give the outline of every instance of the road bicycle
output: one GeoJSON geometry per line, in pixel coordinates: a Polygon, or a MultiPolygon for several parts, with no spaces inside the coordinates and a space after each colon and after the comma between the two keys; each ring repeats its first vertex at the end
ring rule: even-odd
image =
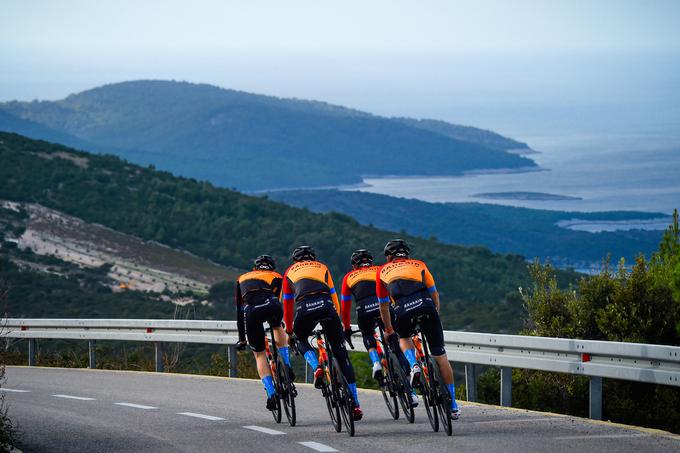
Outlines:
{"type": "Polygon", "coordinates": [[[416,329],[413,338],[416,350],[416,359],[422,369],[419,385],[423,398],[423,402],[432,428],[434,432],[439,432],[440,419],[448,436],[452,435],[451,395],[441,376],[441,372],[437,363],[431,355],[428,348],[426,336],[421,333],[421,325],[426,315],[415,318],[416,329]]]}
{"type": "Polygon", "coordinates": [[[265,350],[276,392],[275,397],[275,408],[272,412],[275,422],[280,423],[282,419],[282,407],[291,426],[295,426],[296,422],[296,415],[295,398],[298,394],[290,375],[290,370],[280,355],[275,341],[273,328],[269,327],[267,331],[269,334],[269,338],[265,334],[265,350]]]}
{"type": "Polygon", "coordinates": [[[355,432],[354,419],[354,414],[355,402],[345,377],[341,370],[338,361],[333,355],[332,348],[327,348],[326,345],[330,345],[324,328],[312,331],[312,335],[318,351],[319,363],[323,370],[324,376],[321,389],[330,415],[331,420],[336,432],[341,432],[343,423],[349,436],[354,436],[355,432]]]}

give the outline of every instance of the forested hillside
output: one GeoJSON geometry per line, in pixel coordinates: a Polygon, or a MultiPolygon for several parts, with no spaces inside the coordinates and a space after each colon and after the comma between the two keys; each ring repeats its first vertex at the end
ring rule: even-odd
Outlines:
{"type": "MultiPolygon", "coordinates": [[[[14,134],[0,133],[0,199],[39,203],[47,207],[148,240],[154,240],[172,247],[186,250],[224,265],[247,269],[256,254],[270,253],[278,259],[281,268],[286,266],[291,249],[300,244],[310,244],[316,247],[320,258],[329,264],[337,282],[348,268],[349,256],[354,249],[362,247],[374,250],[378,256],[382,245],[396,233],[361,225],[350,217],[339,214],[318,214],[262,198],[248,196],[209,184],[130,164],[116,157],[88,154],[58,145],[28,139],[14,134]]],[[[415,255],[427,261],[434,274],[444,302],[444,319],[447,327],[497,331],[514,331],[522,326],[522,310],[517,288],[528,282],[525,260],[518,255],[499,255],[480,247],[470,248],[447,245],[434,241],[405,236],[412,244],[415,255]]],[[[223,293],[226,300],[229,285],[225,284],[223,293]]],[[[562,281],[571,276],[560,274],[562,281]]]]}
{"type": "MultiPolygon", "coordinates": [[[[467,170],[509,168],[535,166],[534,161],[486,145],[483,140],[463,140],[393,120],[325,103],[278,98],[222,89],[214,86],[165,81],[137,81],[108,85],[72,95],[59,101],[1,103],[0,130],[23,133],[35,138],[53,140],[54,131],[82,140],[90,151],[111,153],[143,165],[151,164],[179,175],[210,181],[217,185],[245,190],[323,186],[361,182],[362,174],[399,175],[454,175],[467,170]],[[42,131],[16,127],[18,120],[27,120],[48,129],[42,131]]],[[[59,142],[81,146],[69,140],[59,142]]],[[[478,130],[480,138],[486,133],[478,130]]]]}
{"type": "Polygon", "coordinates": [[[370,224],[387,229],[403,229],[411,234],[427,238],[433,236],[444,242],[467,245],[482,245],[500,253],[517,253],[532,259],[536,257],[556,264],[583,268],[602,261],[609,253],[615,261],[622,257],[630,261],[640,253],[651,254],[657,247],[662,235],[662,231],[619,231],[594,233],[563,228],[555,224],[561,220],[577,218],[583,220],[600,220],[647,219],[663,217],[663,214],[636,212],[604,212],[592,213],[551,211],[476,203],[434,203],[357,191],[318,190],[271,192],[271,197],[295,206],[308,208],[317,212],[340,212],[351,216],[364,224],[370,224]]]}

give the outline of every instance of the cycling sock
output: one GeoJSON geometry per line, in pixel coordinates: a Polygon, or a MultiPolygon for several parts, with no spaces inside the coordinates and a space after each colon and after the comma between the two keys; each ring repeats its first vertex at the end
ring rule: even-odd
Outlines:
{"type": "Polygon", "coordinates": [[[358,398],[358,394],[357,390],[356,383],[352,383],[347,385],[350,390],[354,399],[356,406],[360,406],[360,403],[358,398]]]}
{"type": "Polygon", "coordinates": [[[272,397],[275,393],[275,389],[272,377],[273,376],[269,375],[262,378],[262,381],[264,385],[268,397],[272,397]]]}
{"type": "Polygon", "coordinates": [[[416,357],[415,350],[414,348],[412,349],[407,349],[404,353],[411,367],[413,367],[416,363],[416,357]]]}
{"type": "Polygon", "coordinates": [[[453,383],[447,385],[449,391],[452,399],[451,409],[457,409],[458,407],[455,398],[455,386],[453,383]]]}
{"type": "Polygon", "coordinates": [[[374,349],[373,349],[369,351],[369,355],[373,363],[380,363],[380,358],[378,352],[374,349]]]}
{"type": "Polygon", "coordinates": [[[308,350],[304,355],[305,358],[310,367],[314,370],[319,366],[318,359],[314,350],[308,350]]]}
{"type": "Polygon", "coordinates": [[[416,390],[412,388],[411,391],[412,395],[418,396],[417,395],[416,390]]]}
{"type": "Polygon", "coordinates": [[[285,364],[290,367],[291,366],[290,361],[289,352],[289,348],[290,347],[287,346],[279,348],[279,352],[285,364]]]}

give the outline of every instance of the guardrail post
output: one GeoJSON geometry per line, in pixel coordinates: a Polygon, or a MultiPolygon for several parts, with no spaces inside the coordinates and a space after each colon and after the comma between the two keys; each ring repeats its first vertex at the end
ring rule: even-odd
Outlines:
{"type": "Polygon", "coordinates": [[[470,363],[465,363],[465,368],[466,398],[468,402],[477,402],[477,390],[476,385],[477,381],[476,368],[475,364],[470,363]]]}
{"type": "Polygon", "coordinates": [[[155,371],[158,372],[163,372],[164,370],[163,353],[163,346],[162,342],[155,342],[155,371]]]}
{"type": "Polygon", "coordinates": [[[510,407],[512,404],[512,368],[508,367],[501,367],[500,397],[500,406],[510,407]]]}
{"type": "Polygon", "coordinates": [[[228,377],[237,377],[237,360],[238,358],[236,345],[233,344],[228,346],[228,352],[229,370],[228,377]]]}
{"type": "Polygon", "coordinates": [[[28,341],[28,365],[31,366],[36,366],[37,343],[35,338],[29,338],[28,341]]]}
{"type": "Polygon", "coordinates": [[[602,377],[591,376],[589,379],[589,418],[596,420],[602,420],[602,401],[603,397],[602,390],[602,377]]]}
{"type": "Polygon", "coordinates": [[[91,369],[95,369],[96,367],[96,340],[89,340],[88,356],[89,358],[89,368],[91,369]]]}

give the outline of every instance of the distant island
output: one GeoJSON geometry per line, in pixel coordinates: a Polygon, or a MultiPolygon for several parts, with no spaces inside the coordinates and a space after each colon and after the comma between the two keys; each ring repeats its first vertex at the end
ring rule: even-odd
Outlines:
{"type": "Polygon", "coordinates": [[[74,94],[57,101],[10,102],[0,103],[0,129],[91,151],[116,155],[134,163],[169,171],[175,174],[211,182],[216,185],[251,192],[284,188],[317,188],[361,183],[363,174],[410,176],[458,176],[474,170],[484,171],[537,168],[535,161],[516,153],[518,149],[530,151],[528,145],[492,132],[468,126],[460,126],[437,120],[395,119],[317,101],[281,98],[231,90],[205,84],[156,80],[142,80],[111,84],[74,94]]]}
{"type": "Polygon", "coordinates": [[[543,201],[565,201],[582,200],[582,197],[577,197],[564,195],[536,192],[526,192],[518,191],[516,192],[494,192],[474,194],[472,197],[484,199],[507,200],[520,200],[543,201]]]}

